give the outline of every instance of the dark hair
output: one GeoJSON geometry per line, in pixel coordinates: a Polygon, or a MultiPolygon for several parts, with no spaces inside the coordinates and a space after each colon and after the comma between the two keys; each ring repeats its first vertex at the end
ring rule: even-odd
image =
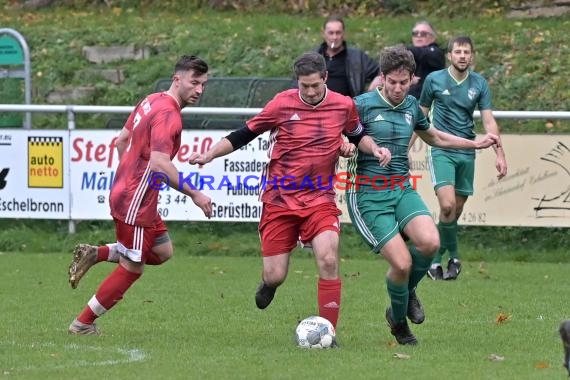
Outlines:
{"type": "Polygon", "coordinates": [[[409,71],[410,75],[415,72],[416,64],[412,53],[403,45],[394,46],[385,48],[381,51],[379,64],[380,66],[380,70],[386,77],[390,72],[403,69],[409,71]]]}
{"type": "Polygon", "coordinates": [[[312,75],[310,74],[319,73],[321,78],[324,78],[326,73],[326,64],[325,60],[323,56],[317,52],[307,52],[300,56],[294,63],[293,67],[295,75],[297,79],[301,76],[312,75]]]}
{"type": "Polygon", "coordinates": [[[174,74],[181,72],[194,71],[195,74],[200,75],[206,74],[208,71],[208,66],[206,62],[200,58],[194,55],[184,55],[176,62],[174,69],[174,74]]]}
{"type": "Polygon", "coordinates": [[[345,29],[345,25],[342,17],[338,15],[330,15],[330,16],[326,18],[323,24],[323,29],[325,29],[327,24],[330,22],[339,22],[342,24],[342,28],[343,30],[345,29]]]}
{"type": "Polygon", "coordinates": [[[473,54],[474,48],[473,43],[470,37],[466,36],[459,36],[453,38],[449,41],[448,48],[448,52],[452,52],[454,44],[455,45],[456,44],[460,46],[463,45],[469,45],[473,54]]]}

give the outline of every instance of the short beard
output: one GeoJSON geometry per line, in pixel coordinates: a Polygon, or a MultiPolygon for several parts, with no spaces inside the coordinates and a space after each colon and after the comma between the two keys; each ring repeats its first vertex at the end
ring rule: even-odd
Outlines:
{"type": "Polygon", "coordinates": [[[464,69],[462,69],[460,68],[454,64],[453,63],[453,68],[454,66],[455,70],[461,73],[467,72],[470,67],[469,63],[464,69]]]}

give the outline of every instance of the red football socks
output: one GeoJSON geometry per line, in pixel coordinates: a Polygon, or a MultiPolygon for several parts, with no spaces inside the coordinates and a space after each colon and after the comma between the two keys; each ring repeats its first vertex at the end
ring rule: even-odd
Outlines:
{"type": "Polygon", "coordinates": [[[319,315],[324,318],[330,321],[335,328],[338,320],[341,300],[341,279],[329,280],[325,280],[320,278],[318,282],[318,293],[319,315]]]}
{"type": "Polygon", "coordinates": [[[93,323],[95,319],[103,314],[110,309],[123,298],[124,294],[130,287],[141,275],[141,273],[130,272],[119,264],[116,269],[102,282],[94,297],[89,302],[77,319],[81,322],[87,324],[93,323]]]}

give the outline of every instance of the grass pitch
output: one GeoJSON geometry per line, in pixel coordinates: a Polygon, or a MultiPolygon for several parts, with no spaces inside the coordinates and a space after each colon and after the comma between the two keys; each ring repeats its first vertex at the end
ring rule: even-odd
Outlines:
{"type": "Polygon", "coordinates": [[[388,302],[384,277],[387,266],[383,260],[347,259],[342,261],[343,299],[337,334],[341,348],[337,350],[304,350],[294,346],[293,332],[298,320],[317,312],[315,267],[312,258],[303,252],[294,252],[287,282],[278,290],[273,304],[264,311],[256,310],[253,297],[261,269],[261,259],[252,257],[199,257],[180,254],[161,267],[147,267],[146,272],[116,307],[98,321],[102,336],[69,336],[67,326],[89,299],[104,276],[113,269],[112,264],[100,263],[89,272],[75,291],[67,285],[66,271],[71,255],[58,253],[42,254],[20,253],[0,254],[0,378],[7,379],[287,379],[299,378],[330,379],[540,379],[565,378],[562,346],[557,331],[560,321],[570,316],[567,301],[569,264],[495,262],[491,263],[466,262],[459,280],[452,282],[434,282],[426,278],[417,290],[428,315],[424,324],[411,327],[420,341],[419,347],[403,347],[396,344],[385,323],[384,312],[388,302]]]}

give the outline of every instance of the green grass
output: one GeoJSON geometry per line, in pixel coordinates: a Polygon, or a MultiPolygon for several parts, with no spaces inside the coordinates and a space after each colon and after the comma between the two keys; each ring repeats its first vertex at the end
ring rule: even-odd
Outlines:
{"type": "MultiPolygon", "coordinates": [[[[459,231],[459,248],[462,259],[473,261],[505,261],[565,263],[570,262],[570,253],[567,248],[570,244],[570,235],[567,228],[495,227],[462,226],[459,231]]],[[[3,219],[0,223],[0,252],[44,253],[51,252],[69,252],[78,242],[89,242],[93,244],[102,244],[115,240],[114,224],[109,221],[84,221],[76,224],[76,234],[68,234],[68,221],[40,220],[25,220],[3,219]]],[[[166,222],[177,251],[182,254],[208,256],[257,257],[260,249],[256,223],[186,222],[166,222]]],[[[352,225],[347,224],[342,227],[340,256],[346,258],[370,259],[369,249],[356,232],[352,225]]]]}
{"type": "MultiPolygon", "coordinates": [[[[312,14],[291,14],[258,10],[251,12],[235,11],[225,12],[185,7],[182,13],[171,2],[157,6],[77,7],[54,7],[34,12],[6,8],[0,15],[0,25],[18,30],[26,39],[30,47],[33,73],[33,104],[44,104],[49,93],[56,89],[92,85],[96,91],[91,97],[79,100],[74,104],[111,105],[132,105],[149,92],[157,79],[170,76],[173,62],[183,53],[197,54],[207,60],[214,76],[292,76],[291,65],[295,57],[320,43],[323,16],[312,14]],[[137,61],[125,61],[93,65],[82,56],[83,46],[102,45],[127,45],[148,46],[151,53],[148,59],[137,61]],[[81,70],[95,68],[124,69],[125,82],[117,85],[80,74],[81,70]]],[[[437,28],[441,45],[457,34],[467,34],[473,37],[477,53],[475,69],[489,80],[493,94],[493,105],[495,110],[539,110],[564,111],[570,107],[570,91],[564,76],[570,46],[567,42],[567,33],[570,23],[567,17],[536,19],[512,19],[493,12],[470,17],[445,16],[454,12],[450,3],[437,7],[437,12],[376,17],[368,15],[352,15],[346,18],[347,40],[377,58],[381,48],[400,43],[410,43],[410,30],[418,19],[429,19],[437,28]]],[[[514,133],[553,133],[568,132],[570,125],[564,120],[545,121],[505,120],[499,122],[504,131],[514,133]]],[[[65,115],[34,114],[34,128],[66,128],[65,115]]],[[[77,115],[77,128],[102,128],[110,115],[77,115]]]]}
{"type": "Polygon", "coordinates": [[[90,271],[76,290],[71,290],[65,280],[69,254],[51,252],[47,254],[0,254],[0,296],[2,300],[2,322],[0,326],[0,374],[7,379],[222,379],[253,379],[332,378],[337,379],[408,378],[439,379],[443,376],[456,379],[540,379],[563,378],[562,347],[556,331],[560,321],[566,318],[567,303],[563,285],[566,281],[570,265],[506,262],[481,264],[466,261],[460,279],[455,282],[424,281],[418,291],[427,313],[426,323],[412,328],[421,343],[417,348],[397,346],[389,333],[383,316],[387,301],[384,278],[387,265],[383,260],[344,259],[341,268],[344,286],[342,310],[337,332],[342,349],[319,351],[297,349],[293,343],[293,331],[298,320],[316,312],[316,283],[314,261],[301,251],[294,254],[287,282],[280,288],[272,305],[262,312],[254,307],[253,294],[259,278],[261,259],[251,257],[198,257],[180,253],[162,267],[150,267],[121,303],[98,321],[104,335],[97,337],[68,336],[67,325],[83,307],[105,275],[112,269],[112,264],[101,263],[90,271]],[[488,359],[493,353],[505,358],[496,363],[488,359]],[[396,353],[410,355],[407,360],[393,358],[396,353]],[[495,323],[501,313],[509,318],[503,323],[495,323]]]}

